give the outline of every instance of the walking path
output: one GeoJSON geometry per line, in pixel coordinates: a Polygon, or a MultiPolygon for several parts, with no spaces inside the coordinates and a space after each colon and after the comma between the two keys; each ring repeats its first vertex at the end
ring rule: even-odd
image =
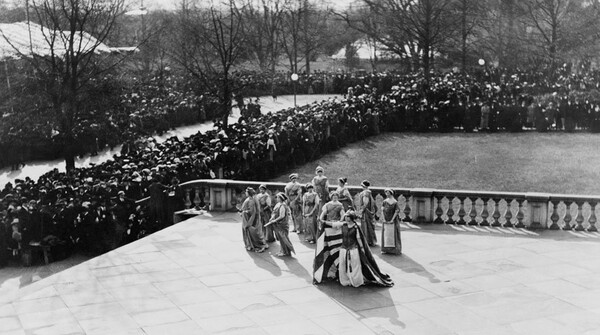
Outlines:
{"type": "MultiPolygon", "coordinates": [[[[6,183],[15,181],[14,179],[23,179],[28,176],[35,180],[45,173],[55,168],[64,171],[65,167],[64,160],[58,158],[57,160],[47,161],[28,162],[22,169],[15,171],[10,171],[10,167],[0,169],[0,187],[4,187],[6,183]]],[[[153,136],[158,142],[162,142],[171,137],[176,136],[180,138],[188,137],[198,132],[204,132],[213,128],[213,122],[207,122],[186,126],[181,126],[162,135],[153,136]]],[[[260,98],[261,111],[264,113],[280,111],[294,106],[294,97],[293,96],[279,96],[275,102],[271,97],[264,97],[260,98]]],[[[90,163],[95,164],[99,164],[113,158],[115,154],[120,154],[121,145],[111,149],[102,150],[98,155],[94,156],[87,155],[82,158],[76,158],[76,167],[82,167],[89,166],[90,163]]],[[[319,101],[325,100],[336,95],[297,95],[297,105],[304,105],[319,101]]],[[[228,119],[230,123],[236,123],[240,115],[239,110],[236,106],[233,110],[232,116],[228,119]]]]}
{"type": "Polygon", "coordinates": [[[600,324],[600,233],[549,231],[532,232],[520,229],[488,228],[437,225],[403,226],[403,256],[380,255],[378,247],[372,248],[376,259],[383,271],[391,275],[395,283],[393,288],[364,287],[348,288],[332,283],[316,286],[312,284],[312,265],[314,245],[301,243],[296,234],[290,235],[298,254],[293,258],[273,257],[279,248],[275,243],[263,255],[244,250],[239,215],[227,213],[209,213],[188,220],[15,291],[0,289],[0,333],[7,335],[18,334],[279,334],[461,334],[598,334],[600,324]]]}

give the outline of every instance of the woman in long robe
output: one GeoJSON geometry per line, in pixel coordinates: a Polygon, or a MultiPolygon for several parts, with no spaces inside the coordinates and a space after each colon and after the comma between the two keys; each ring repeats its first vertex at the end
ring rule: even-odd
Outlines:
{"type": "Polygon", "coordinates": [[[262,223],[260,217],[260,211],[258,203],[254,197],[255,193],[254,189],[247,187],[246,192],[247,197],[244,201],[240,210],[242,217],[242,230],[244,243],[247,250],[249,251],[253,250],[257,252],[263,252],[268,247],[265,241],[262,231],[262,223]]]}
{"type": "Polygon", "coordinates": [[[263,184],[259,186],[259,193],[256,197],[259,205],[261,221],[263,225],[263,234],[267,243],[275,242],[275,236],[273,226],[265,226],[268,222],[272,214],[271,201],[270,195],[266,192],[267,188],[266,185],[263,184]]]}
{"type": "Polygon", "coordinates": [[[354,208],[353,200],[352,196],[346,186],[347,180],[346,176],[338,179],[338,186],[336,190],[339,196],[339,200],[342,204],[344,208],[344,212],[354,208]]]}
{"type": "MultiPolygon", "coordinates": [[[[324,205],[321,210],[321,214],[320,214],[319,218],[321,222],[332,221],[340,221],[344,214],[344,210],[343,206],[339,201],[339,195],[335,192],[331,192],[330,196],[331,200],[324,205]]],[[[323,228],[321,224],[319,227],[319,236],[323,232],[323,228]]]]}
{"type": "Polygon", "coordinates": [[[330,201],[329,192],[330,194],[329,187],[328,178],[324,174],[324,169],[320,166],[318,166],[315,171],[316,175],[313,179],[312,182],[315,191],[319,197],[320,201],[319,201],[317,209],[317,213],[321,212],[323,205],[330,201]]]}
{"type": "Polygon", "coordinates": [[[385,189],[386,198],[383,202],[382,208],[383,216],[383,224],[381,242],[381,253],[397,254],[398,255],[402,253],[400,222],[400,216],[401,210],[398,202],[394,197],[393,191],[390,189],[385,189]]]}
{"type": "MultiPolygon", "coordinates": [[[[329,237],[341,236],[341,241],[338,252],[338,278],[341,285],[357,287],[367,284],[372,284],[387,287],[395,285],[389,276],[381,271],[372,255],[370,248],[367,246],[366,239],[360,227],[356,222],[357,215],[352,209],[344,215],[342,221],[332,222],[325,222],[326,226],[332,228],[332,233],[336,231],[336,235],[329,237]]],[[[317,283],[322,282],[323,278],[318,278],[314,275],[313,280],[317,283]]],[[[320,238],[318,243],[325,243],[326,238],[320,238]]],[[[320,260],[315,259],[315,264],[321,264],[320,260]]],[[[319,245],[317,245],[317,250],[319,249],[319,245]]]]}
{"type": "Polygon", "coordinates": [[[375,221],[374,217],[376,212],[376,205],[374,199],[370,190],[369,191],[370,181],[364,180],[361,184],[363,191],[359,194],[357,206],[358,213],[361,218],[361,228],[367,240],[368,245],[371,246],[375,245],[377,241],[375,231],[375,221]]]}
{"type": "Polygon", "coordinates": [[[302,191],[301,186],[298,182],[298,174],[294,173],[289,176],[290,182],[285,186],[284,190],[287,200],[288,198],[287,205],[290,210],[293,227],[293,231],[291,232],[303,233],[304,229],[302,213],[302,191]]]}
{"type": "Polygon", "coordinates": [[[273,225],[275,234],[280,243],[281,248],[279,253],[275,256],[291,256],[291,252],[296,253],[289,238],[289,221],[291,221],[290,210],[286,204],[287,198],[286,194],[279,192],[276,197],[277,203],[274,208],[271,219],[267,224],[268,226],[273,225]]]}
{"type": "Polygon", "coordinates": [[[304,221],[306,229],[306,236],[305,240],[313,245],[316,241],[318,236],[317,219],[317,207],[319,200],[319,196],[314,191],[314,186],[310,183],[306,185],[307,192],[303,194],[303,211],[304,221]]]}

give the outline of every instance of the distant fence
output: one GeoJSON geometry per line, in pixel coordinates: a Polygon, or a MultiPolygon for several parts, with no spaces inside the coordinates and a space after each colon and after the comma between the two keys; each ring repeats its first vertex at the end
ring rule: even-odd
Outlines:
{"type": "MultiPolygon", "coordinates": [[[[538,193],[490,192],[451,190],[445,190],[413,188],[392,188],[403,210],[402,221],[418,224],[446,224],[516,228],[589,231],[597,231],[596,225],[597,219],[596,208],[600,200],[600,196],[565,195],[538,193]]],[[[277,192],[283,192],[286,183],[239,181],[218,179],[204,180],[187,181],[179,186],[183,189],[185,209],[204,207],[212,211],[232,211],[244,201],[246,187],[252,187],[258,191],[258,186],[265,183],[274,203],[274,197],[277,192]]],[[[384,190],[388,187],[370,187],[379,209],[378,217],[382,217],[381,213],[382,203],[385,197],[384,190]]],[[[349,190],[356,199],[362,187],[350,186],[349,190]]],[[[148,197],[137,202],[144,203],[148,197]]]]}

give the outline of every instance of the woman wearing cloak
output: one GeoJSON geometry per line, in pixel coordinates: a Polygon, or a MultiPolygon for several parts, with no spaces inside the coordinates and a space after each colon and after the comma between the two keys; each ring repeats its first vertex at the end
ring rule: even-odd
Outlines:
{"type": "Polygon", "coordinates": [[[263,226],[263,234],[267,243],[275,242],[275,237],[273,229],[273,226],[265,226],[269,220],[271,216],[272,212],[271,203],[271,198],[267,192],[267,186],[263,184],[259,186],[259,194],[257,194],[256,199],[258,201],[261,221],[263,226]]]}
{"type": "Polygon", "coordinates": [[[341,285],[357,287],[368,284],[390,287],[395,285],[389,276],[381,271],[372,255],[365,236],[356,221],[357,217],[355,212],[350,209],[344,216],[342,221],[325,221],[325,233],[318,238],[314,264],[313,283],[318,284],[328,279],[334,279],[338,278],[341,285]]]}
{"type": "Polygon", "coordinates": [[[253,250],[257,252],[263,252],[268,246],[265,241],[262,231],[262,223],[260,217],[260,211],[258,203],[254,197],[255,193],[254,188],[247,188],[246,193],[247,197],[244,201],[240,210],[242,217],[242,230],[244,243],[247,250],[249,251],[253,250]]]}
{"type": "Polygon", "coordinates": [[[369,191],[370,181],[364,180],[361,184],[363,191],[359,194],[358,199],[357,208],[359,217],[361,217],[361,228],[364,233],[367,240],[369,246],[375,245],[377,241],[375,233],[375,220],[376,206],[375,201],[370,190],[369,191]]]}
{"type": "Polygon", "coordinates": [[[280,192],[276,195],[277,203],[275,206],[270,220],[267,224],[267,226],[273,225],[275,234],[280,243],[281,247],[280,252],[275,256],[291,256],[291,252],[296,253],[289,238],[289,223],[291,220],[291,215],[289,207],[286,205],[287,197],[285,194],[280,192]]]}

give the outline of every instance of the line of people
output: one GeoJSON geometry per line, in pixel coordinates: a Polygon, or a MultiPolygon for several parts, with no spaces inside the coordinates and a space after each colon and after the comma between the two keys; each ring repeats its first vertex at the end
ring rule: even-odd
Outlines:
{"type": "MultiPolygon", "coordinates": [[[[279,192],[275,195],[276,205],[271,209],[271,198],[265,185],[260,185],[258,195],[253,188],[246,188],[246,198],[239,209],[242,219],[242,235],[246,250],[261,253],[269,248],[269,244],[279,240],[280,249],[276,256],[282,257],[291,256],[295,252],[289,236],[289,231],[304,235],[304,241],[310,244],[316,244],[314,282],[319,283],[328,279],[338,279],[342,285],[358,286],[369,283],[385,286],[393,285],[391,279],[380,271],[369,248],[377,244],[375,225],[378,209],[370,188],[370,183],[366,180],[361,183],[363,190],[358,194],[356,203],[346,185],[347,177],[338,178],[337,190],[329,192],[330,186],[323,168],[319,166],[315,170],[316,175],[310,183],[303,185],[298,182],[298,175],[294,173],[289,176],[290,182],[286,184],[283,192],[279,192]],[[338,264],[332,272],[328,270],[323,278],[321,269],[325,264],[329,269],[333,264],[338,264]]],[[[381,253],[400,255],[402,251],[400,224],[401,208],[391,189],[385,189],[386,198],[383,202],[382,212],[381,253]]]]}

